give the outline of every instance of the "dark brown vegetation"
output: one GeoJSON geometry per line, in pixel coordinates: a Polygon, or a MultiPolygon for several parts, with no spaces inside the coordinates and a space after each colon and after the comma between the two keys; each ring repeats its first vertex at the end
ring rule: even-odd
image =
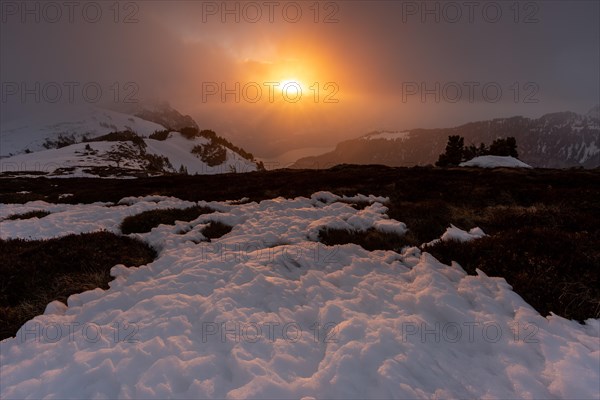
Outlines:
{"type": "Polygon", "coordinates": [[[93,138],[89,139],[84,139],[84,142],[97,142],[104,141],[111,142],[124,141],[128,141],[132,142],[138,146],[145,148],[146,146],[144,139],[135,133],[129,130],[119,131],[111,132],[107,134],[93,138]]]}
{"type": "Polygon", "coordinates": [[[551,311],[565,317],[580,320],[600,317],[600,278],[600,170],[548,170],[397,168],[378,166],[353,166],[343,165],[326,170],[285,170],[212,176],[168,176],[130,180],[104,179],[68,179],[22,178],[2,179],[0,203],[22,203],[32,200],[58,201],[58,196],[63,193],[74,194],[60,202],[87,203],[98,201],[117,201],[126,196],[159,195],[173,196],[186,200],[228,200],[246,197],[252,202],[280,196],[288,197],[309,196],[316,191],[325,190],[341,195],[370,194],[390,197],[388,216],[407,224],[409,232],[401,237],[371,232],[365,234],[331,231],[321,233],[321,240],[330,244],[356,243],[368,249],[385,249],[398,250],[405,245],[418,246],[439,237],[451,223],[465,230],[480,226],[490,237],[467,243],[443,243],[426,249],[444,262],[456,261],[472,275],[477,267],[489,275],[504,277],[522,297],[545,316],[551,311]],[[18,194],[25,190],[33,193],[18,194]]]}
{"type": "Polygon", "coordinates": [[[38,218],[42,218],[46,216],[52,214],[49,212],[41,210],[36,210],[38,211],[32,211],[20,214],[15,214],[10,216],[5,219],[8,220],[16,220],[25,219],[38,218]]]}
{"type": "Polygon", "coordinates": [[[202,231],[203,236],[205,236],[208,240],[215,239],[219,238],[232,231],[232,227],[231,226],[215,221],[211,221],[202,231]]]}
{"type": "Polygon", "coordinates": [[[389,250],[400,251],[407,243],[404,237],[395,234],[383,233],[374,229],[370,229],[365,232],[352,231],[332,229],[324,229],[319,232],[319,241],[327,245],[332,246],[350,243],[354,243],[359,245],[365,249],[370,251],[377,250],[389,250]]]}
{"type": "Polygon", "coordinates": [[[170,132],[171,131],[167,129],[165,130],[155,131],[154,133],[150,134],[149,138],[152,139],[162,141],[166,140],[168,137],[170,132]]]}
{"type": "Polygon", "coordinates": [[[212,167],[219,165],[225,162],[227,157],[226,149],[222,146],[212,141],[210,144],[201,145],[197,145],[192,148],[191,153],[198,157],[209,166],[212,167]]]}
{"type": "Polygon", "coordinates": [[[123,234],[138,233],[143,233],[150,232],[155,227],[159,226],[160,224],[173,225],[177,220],[182,221],[191,221],[203,214],[212,213],[213,209],[196,206],[183,209],[176,209],[172,208],[168,209],[151,210],[143,212],[139,214],[131,216],[125,218],[121,224],[121,230],[123,234]]]}
{"type": "Polygon", "coordinates": [[[551,312],[581,321],[590,318],[600,318],[600,282],[599,278],[600,254],[598,247],[600,240],[599,230],[591,234],[584,232],[571,232],[549,227],[533,227],[525,225],[520,229],[499,232],[492,236],[466,243],[442,242],[426,249],[445,264],[455,260],[470,274],[476,275],[476,267],[491,276],[504,277],[523,298],[543,315],[547,315],[551,312]]]}
{"type": "Polygon", "coordinates": [[[118,263],[130,266],[137,266],[149,263],[157,257],[155,251],[142,242],[134,239],[105,232],[71,235],[61,238],[41,241],[11,240],[0,240],[0,315],[0,340],[15,335],[19,328],[28,320],[43,313],[47,304],[54,300],[65,302],[70,295],[96,288],[108,289],[108,283],[113,279],[109,273],[111,268],[118,263]]]}

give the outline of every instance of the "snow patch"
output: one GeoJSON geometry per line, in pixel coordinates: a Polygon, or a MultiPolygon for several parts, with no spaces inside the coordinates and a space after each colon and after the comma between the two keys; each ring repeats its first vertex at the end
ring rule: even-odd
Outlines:
{"type": "MultiPolygon", "coordinates": [[[[311,230],[327,221],[357,228],[394,225],[380,202],[359,211],[337,199],[324,191],[310,198],[278,198],[257,203],[198,202],[220,206],[220,210],[187,223],[192,230],[178,234],[177,227],[162,225],[138,237],[163,246],[157,260],[136,269],[117,264],[110,272],[115,278],[107,290],[96,289],[68,297],[67,306],[51,302],[45,313],[27,322],[15,337],[0,341],[0,398],[344,398],[597,398],[600,378],[600,319],[591,319],[582,324],[553,315],[544,318],[514,292],[504,279],[484,275],[468,276],[457,263],[447,266],[413,246],[400,253],[389,251],[368,251],[356,245],[328,246],[307,240],[311,230]],[[192,242],[205,222],[217,219],[234,225],[232,232],[210,243],[192,242]]],[[[13,213],[35,207],[54,211],[58,214],[48,227],[27,220],[19,227],[3,220],[0,227],[3,237],[54,237],[92,222],[96,229],[114,227],[124,216],[158,207],[187,207],[190,203],[170,197],[128,198],[109,208],[109,204],[61,205],[34,202],[23,205],[2,205],[0,213],[13,213]]],[[[481,236],[479,229],[466,232],[450,227],[447,237],[481,236]]]]}
{"type": "Polygon", "coordinates": [[[473,228],[467,232],[451,224],[442,235],[439,239],[436,239],[428,243],[423,244],[423,247],[431,246],[440,242],[441,241],[453,241],[466,242],[482,238],[482,237],[487,236],[481,228],[477,227],[473,228]]]}
{"type": "Polygon", "coordinates": [[[532,168],[531,166],[513,157],[495,156],[487,155],[489,156],[484,156],[476,157],[471,160],[459,164],[459,166],[464,167],[496,168],[502,167],[507,168],[532,168]]]}

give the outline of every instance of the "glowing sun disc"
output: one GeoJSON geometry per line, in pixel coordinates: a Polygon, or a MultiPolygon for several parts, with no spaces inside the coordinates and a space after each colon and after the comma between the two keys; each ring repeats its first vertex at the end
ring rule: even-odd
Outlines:
{"type": "Polygon", "coordinates": [[[282,80],[277,88],[282,92],[287,94],[290,96],[297,96],[303,92],[303,85],[299,80],[295,79],[289,79],[285,80],[282,80]]]}

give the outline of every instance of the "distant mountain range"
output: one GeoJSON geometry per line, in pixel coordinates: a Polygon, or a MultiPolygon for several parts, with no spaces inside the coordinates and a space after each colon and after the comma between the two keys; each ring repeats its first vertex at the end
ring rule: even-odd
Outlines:
{"type": "Polygon", "coordinates": [[[596,106],[584,115],[571,112],[561,112],[548,114],[536,119],[526,118],[520,116],[468,123],[454,128],[432,129],[417,129],[394,132],[382,131],[372,132],[355,139],[340,142],[333,151],[321,155],[301,158],[291,168],[326,168],[339,164],[379,164],[391,166],[409,166],[434,164],[440,154],[444,152],[449,135],[459,135],[465,137],[465,145],[484,143],[489,146],[496,138],[515,137],[518,145],[519,159],[534,167],[547,168],[565,168],[574,167],[595,168],[600,166],[600,107],[596,106]]]}
{"type": "Polygon", "coordinates": [[[253,171],[263,167],[252,155],[211,131],[200,131],[196,122],[189,116],[183,115],[166,103],[158,103],[146,107],[137,105],[127,113],[90,106],[76,106],[56,112],[32,116],[2,125],[0,133],[0,173],[7,175],[17,175],[131,177],[177,173],[210,174],[253,171]]]}
{"type": "MultiPolygon", "coordinates": [[[[85,176],[124,177],[179,173],[208,174],[255,171],[264,167],[252,155],[211,131],[200,131],[198,125],[190,116],[181,114],[167,103],[163,102],[146,105],[137,104],[122,112],[90,106],[73,107],[67,110],[32,116],[3,124],[0,133],[0,173],[7,175],[85,176]]],[[[470,123],[453,128],[435,129],[416,129],[396,132],[384,131],[371,132],[358,138],[339,143],[334,150],[321,155],[301,158],[291,168],[326,168],[339,164],[380,164],[393,166],[433,165],[445,148],[449,135],[464,136],[466,145],[484,143],[488,145],[498,138],[513,136],[517,139],[519,159],[534,167],[553,168],[583,167],[588,168],[600,167],[600,107],[596,106],[585,115],[568,112],[547,114],[537,119],[521,117],[504,118],[470,123]]]]}

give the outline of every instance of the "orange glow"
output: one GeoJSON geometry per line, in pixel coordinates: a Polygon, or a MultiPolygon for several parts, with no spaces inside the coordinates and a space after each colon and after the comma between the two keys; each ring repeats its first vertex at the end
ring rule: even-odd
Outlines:
{"type": "Polygon", "coordinates": [[[295,78],[285,79],[281,81],[278,87],[278,90],[290,97],[296,97],[301,94],[306,92],[307,88],[302,82],[295,78]]]}
{"type": "Polygon", "coordinates": [[[220,71],[211,80],[220,85],[213,88],[215,94],[207,96],[207,102],[200,103],[203,112],[216,115],[226,113],[231,120],[238,119],[261,127],[258,131],[263,131],[264,127],[278,127],[269,133],[269,138],[276,141],[302,137],[318,131],[336,134],[352,129],[357,130],[362,128],[355,126],[355,116],[359,115],[348,110],[360,109],[365,118],[371,118],[372,104],[364,103],[359,95],[361,80],[356,78],[351,68],[347,68],[334,53],[323,51],[317,42],[305,37],[301,40],[287,40],[276,45],[270,41],[266,41],[242,52],[231,51],[236,62],[231,70],[220,71]],[[225,81],[227,91],[238,89],[238,102],[233,94],[223,95],[224,89],[220,86],[225,81]],[[343,129],[334,128],[340,124],[344,125],[343,129]]]}
{"type": "Polygon", "coordinates": [[[287,41],[276,48],[267,56],[263,54],[264,59],[260,61],[254,60],[246,60],[243,65],[253,65],[246,70],[248,80],[255,82],[274,84],[275,104],[289,103],[290,107],[284,107],[292,110],[297,110],[301,108],[305,111],[317,109],[326,104],[337,103],[341,100],[341,96],[344,91],[339,81],[340,77],[338,72],[328,62],[327,57],[322,57],[318,52],[318,46],[310,46],[307,42],[287,41]]]}

